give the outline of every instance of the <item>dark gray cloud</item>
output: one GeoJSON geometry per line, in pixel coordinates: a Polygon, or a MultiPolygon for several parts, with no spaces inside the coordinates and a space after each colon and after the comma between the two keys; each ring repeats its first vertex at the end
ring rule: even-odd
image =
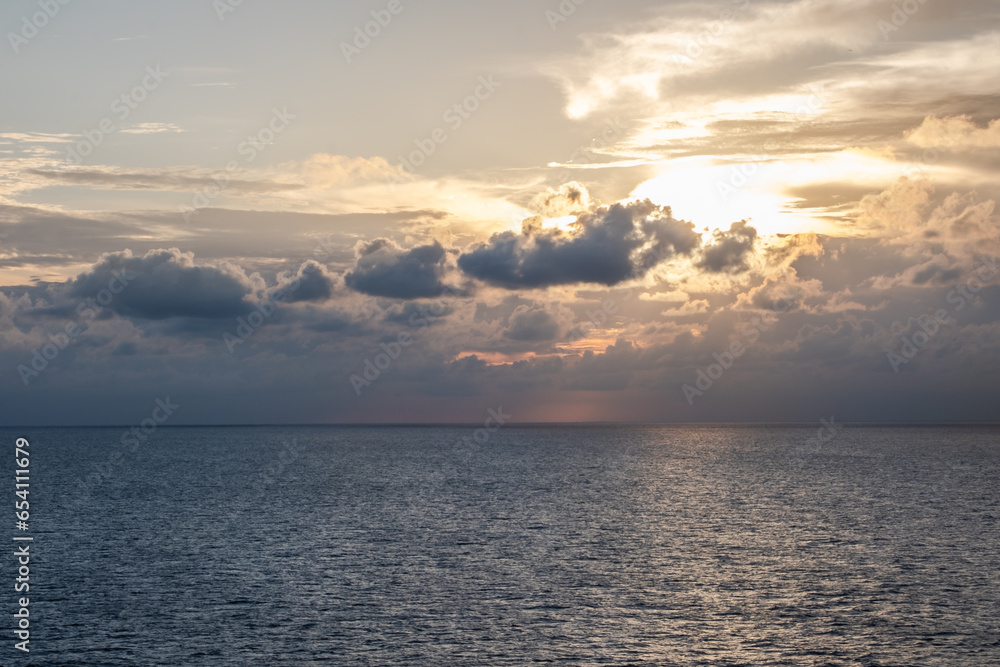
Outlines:
{"type": "Polygon", "coordinates": [[[727,272],[739,272],[748,269],[746,259],[753,250],[754,243],[757,237],[757,232],[755,228],[749,226],[745,220],[732,224],[728,231],[717,230],[713,236],[713,243],[704,249],[703,259],[697,263],[699,267],[714,273],[727,272]]]}
{"type": "Polygon", "coordinates": [[[402,304],[395,305],[387,310],[384,320],[389,323],[402,324],[410,326],[433,326],[444,322],[446,317],[454,312],[454,306],[449,302],[442,300],[427,302],[409,301],[402,304]]]}
{"type": "Polygon", "coordinates": [[[478,302],[476,305],[475,318],[476,322],[483,321],[489,323],[499,320],[508,320],[515,310],[522,305],[533,305],[534,303],[531,299],[526,299],[518,294],[514,293],[505,296],[500,303],[491,305],[484,302],[478,302]]]}
{"type": "Polygon", "coordinates": [[[404,299],[426,298],[440,295],[445,288],[442,278],[448,254],[443,246],[437,242],[404,250],[390,239],[380,238],[367,243],[359,244],[357,251],[358,256],[355,268],[344,276],[346,285],[354,290],[368,295],[404,299]]]}
{"type": "Polygon", "coordinates": [[[102,291],[113,292],[108,308],[122,315],[155,320],[177,317],[215,319],[232,317],[245,313],[256,287],[254,280],[241,269],[230,264],[222,263],[216,266],[195,264],[193,254],[174,249],[153,250],[140,257],[134,255],[128,250],[106,254],[91,270],[79,276],[70,283],[69,295],[78,298],[98,298],[102,291]]]}
{"type": "Polygon", "coordinates": [[[309,260],[301,265],[297,272],[279,276],[277,288],[282,291],[284,301],[291,303],[298,302],[324,301],[330,299],[333,295],[336,284],[336,277],[328,272],[324,266],[314,260],[309,260]]]}
{"type": "Polygon", "coordinates": [[[533,342],[552,341],[560,335],[560,329],[557,320],[544,307],[537,307],[519,306],[512,315],[508,326],[504,332],[504,337],[512,340],[524,342],[533,342]]]}
{"type": "Polygon", "coordinates": [[[947,284],[952,282],[962,276],[962,269],[959,267],[948,268],[936,263],[932,263],[927,266],[918,270],[913,274],[912,283],[915,285],[922,285],[930,283],[939,284],[947,284]]]}
{"type": "Polygon", "coordinates": [[[697,247],[699,238],[690,223],[673,219],[670,207],[661,207],[645,200],[626,204],[618,203],[581,215],[573,232],[542,228],[532,221],[527,221],[519,234],[514,232],[496,234],[486,243],[480,244],[459,258],[458,265],[467,274],[487,283],[512,289],[591,283],[613,285],[642,275],[658,262],[674,254],[688,254],[697,247]]]}

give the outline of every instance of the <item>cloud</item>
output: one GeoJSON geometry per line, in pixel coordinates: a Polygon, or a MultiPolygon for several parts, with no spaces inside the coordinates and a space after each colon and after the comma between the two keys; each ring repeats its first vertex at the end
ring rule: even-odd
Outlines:
{"type": "Polygon", "coordinates": [[[905,137],[910,143],[923,148],[973,149],[984,149],[1000,147],[1000,119],[994,119],[984,127],[980,127],[967,115],[950,117],[927,116],[920,126],[908,132],[905,137]]]}
{"type": "Polygon", "coordinates": [[[303,162],[300,167],[303,179],[312,187],[322,188],[348,185],[373,181],[393,181],[405,177],[405,172],[391,165],[383,157],[364,158],[320,153],[313,155],[303,162]]]}
{"type": "Polygon", "coordinates": [[[703,314],[708,313],[710,309],[710,305],[709,301],[702,299],[689,301],[675,308],[662,311],[661,315],[665,317],[678,317],[703,314]]]}
{"type": "MultiPolygon", "coordinates": [[[[170,294],[176,299],[223,293],[219,302],[244,317],[261,294],[298,276],[307,281],[321,273],[334,298],[281,308],[243,349],[239,365],[223,352],[221,337],[236,321],[199,317],[191,304],[169,306],[173,319],[159,319],[110,306],[145,320],[133,323],[118,316],[93,321],[83,336],[56,361],[61,370],[38,379],[38,388],[52,402],[98,377],[128,379],[118,384],[221,397],[205,420],[220,410],[249,419],[265,413],[277,393],[283,411],[309,405],[302,419],[351,421],[362,411],[375,421],[390,395],[411,395],[419,407],[392,407],[388,420],[420,417],[423,408],[442,421],[461,418],[462,411],[481,409],[465,401],[509,403],[534,419],[583,419],[599,406],[608,419],[716,418],[720,415],[752,416],[777,395],[783,408],[762,414],[807,419],[824,400],[846,414],[870,415],[864,403],[910,389],[888,365],[885,353],[899,348],[899,337],[914,332],[914,318],[951,306],[941,272],[958,266],[940,255],[900,258],[899,248],[873,239],[846,239],[804,234],[798,241],[822,245],[821,251],[801,255],[791,267],[765,278],[753,273],[737,281],[716,280],[709,291],[698,290],[681,277],[669,292],[631,299],[612,291],[617,308],[588,350],[553,345],[575,324],[590,320],[591,295],[564,306],[574,290],[558,290],[529,302],[515,292],[484,290],[478,299],[455,299],[447,316],[428,318],[433,329],[414,322],[426,301],[390,302],[342,290],[324,266],[307,262],[268,285],[248,270],[161,249],[140,258],[117,252],[86,271],[90,290],[105,288],[110,269],[126,268],[138,274],[133,284],[114,299],[125,298],[131,286],[146,288],[155,275],[160,290],[198,270],[206,276],[199,287],[179,285],[170,294]],[[358,398],[344,379],[402,330],[412,334],[419,352],[404,353],[370,393],[358,398]],[[741,358],[693,409],[679,389],[736,339],[753,346],[753,355],[741,358]],[[331,378],[321,402],[295,389],[321,365],[331,378]],[[873,285],[870,277],[901,272],[893,262],[911,262],[914,270],[889,291],[873,285]],[[177,378],[145,375],[160,367],[165,354],[176,360],[177,378]],[[236,392],[246,386],[270,386],[271,396],[236,392]],[[766,311],[775,311],[777,320],[753,324],[766,311]],[[759,328],[760,339],[750,343],[745,327],[759,328]],[[331,409],[329,395],[345,399],[331,409]],[[229,296],[218,284],[232,286],[229,296]]],[[[961,390],[972,377],[975,391],[988,391],[995,367],[1000,288],[988,283],[953,319],[904,371],[919,371],[944,391],[961,390]]],[[[69,290],[49,284],[0,295],[0,356],[7,364],[21,364],[74,314],[73,302],[55,297],[69,290]]],[[[899,417],[919,416],[937,403],[919,400],[899,417]]],[[[3,398],[21,410],[17,375],[3,398]]],[[[382,241],[376,250],[399,257],[409,252],[382,241]]],[[[168,300],[157,294],[150,302],[162,315],[168,300]]],[[[688,270],[693,263],[684,261],[669,269],[688,270]]]]}
{"type": "Polygon", "coordinates": [[[806,233],[783,235],[770,239],[763,249],[764,260],[770,266],[777,270],[786,268],[796,261],[799,257],[806,256],[816,257],[822,255],[824,248],[817,233],[806,233]]]}
{"type": "Polygon", "coordinates": [[[552,218],[566,216],[591,209],[591,204],[589,194],[586,188],[579,183],[574,181],[563,185],[557,190],[550,188],[534,197],[531,202],[531,208],[544,216],[552,218]]]}
{"type": "Polygon", "coordinates": [[[183,129],[177,125],[172,123],[149,123],[140,123],[133,126],[119,131],[126,134],[155,134],[167,132],[174,133],[183,132],[183,129]]]}
{"type": "Polygon", "coordinates": [[[356,249],[357,258],[355,269],[344,275],[346,285],[356,291],[369,295],[405,299],[439,296],[445,288],[442,279],[448,254],[442,245],[437,242],[404,250],[390,239],[379,238],[367,243],[359,243],[356,249]]]}
{"type": "Polygon", "coordinates": [[[560,335],[559,323],[544,307],[520,305],[516,308],[511,317],[509,325],[504,332],[504,337],[512,340],[524,342],[533,342],[552,341],[560,335]]]}
{"type": "Polygon", "coordinates": [[[860,226],[895,232],[912,230],[922,225],[923,215],[930,201],[930,197],[934,187],[925,181],[915,181],[906,177],[902,177],[889,188],[877,194],[865,195],[860,201],[857,221],[860,226]]]}
{"type": "Polygon", "coordinates": [[[78,298],[96,297],[111,285],[120,292],[113,295],[109,306],[113,311],[126,316],[154,320],[176,317],[215,319],[234,317],[245,313],[250,306],[249,300],[264,285],[258,275],[249,276],[240,268],[222,261],[217,265],[196,265],[193,253],[184,253],[175,248],[150,251],[141,257],[133,256],[130,250],[105,254],[91,271],[82,274],[70,283],[69,295],[78,298]]]}
{"type": "Polygon", "coordinates": [[[568,116],[579,119],[611,105],[647,105],[665,101],[675,103],[686,98],[732,98],[774,86],[775,80],[799,78],[805,63],[821,64],[853,47],[878,37],[878,33],[863,28],[874,24],[878,15],[861,0],[825,5],[804,0],[784,3],[733,2],[717,9],[693,4],[684,8],[676,7],[644,16],[624,30],[584,36],[585,54],[543,65],[543,69],[560,81],[566,93],[568,116]]]}
{"type": "Polygon", "coordinates": [[[747,225],[746,220],[733,223],[728,231],[716,230],[713,236],[714,242],[704,250],[704,258],[696,265],[713,273],[730,272],[739,272],[748,269],[747,256],[752,252],[757,235],[756,229],[747,225]]]}
{"type": "Polygon", "coordinates": [[[925,253],[935,254],[943,252],[957,258],[970,258],[977,254],[1000,252],[1000,239],[996,233],[998,221],[995,200],[982,198],[976,191],[956,192],[934,196],[934,187],[927,181],[911,181],[904,177],[885,191],[863,197],[859,204],[858,223],[862,226],[879,230],[881,242],[888,246],[902,247],[905,255],[915,256],[925,253]]]}
{"type": "Polygon", "coordinates": [[[421,302],[409,301],[392,307],[388,309],[384,318],[387,323],[402,324],[409,326],[433,326],[443,323],[445,318],[454,312],[454,306],[447,302],[421,302]]]}
{"type": "Polygon", "coordinates": [[[12,140],[17,142],[36,143],[72,143],[77,136],[73,134],[27,133],[15,133],[0,133],[0,141],[12,140]]]}
{"type": "MultiPolygon", "coordinates": [[[[180,170],[123,171],[92,168],[90,169],[65,169],[61,170],[27,169],[25,173],[45,180],[73,186],[89,186],[100,189],[146,190],[158,190],[187,192],[219,187],[220,183],[213,179],[213,174],[193,174],[180,170]]],[[[282,192],[302,189],[304,185],[292,183],[282,183],[271,180],[253,180],[231,179],[224,182],[226,191],[255,194],[282,192]]]]}
{"type": "Polygon", "coordinates": [[[786,274],[766,277],[762,284],[737,297],[737,309],[783,312],[795,310],[804,307],[807,300],[815,300],[821,298],[824,294],[822,281],[814,279],[800,279],[795,269],[790,269],[786,274]]]}
{"type": "Polygon", "coordinates": [[[944,238],[950,241],[962,242],[968,240],[973,242],[978,250],[982,251],[986,248],[981,243],[992,241],[992,251],[996,251],[997,229],[998,219],[994,214],[996,206],[994,200],[982,200],[974,193],[951,193],[929,216],[924,236],[928,238],[944,238]]]}
{"type": "Polygon", "coordinates": [[[581,214],[569,233],[556,228],[544,229],[532,220],[523,225],[521,233],[505,232],[493,235],[487,243],[479,244],[459,258],[458,265],[466,274],[490,284],[511,289],[589,283],[612,285],[643,275],[656,264],[674,254],[690,254],[700,241],[691,223],[673,219],[670,208],[657,206],[647,200],[629,203],[618,203],[581,214]]]}
{"type": "Polygon", "coordinates": [[[959,278],[962,274],[962,270],[959,266],[950,268],[937,263],[933,262],[919,268],[913,275],[912,282],[915,285],[922,285],[930,283],[947,284],[959,278]]]}
{"type": "Polygon", "coordinates": [[[277,288],[283,291],[286,302],[300,302],[325,301],[332,297],[336,283],[336,277],[328,272],[324,266],[313,260],[309,260],[301,265],[298,271],[293,274],[283,274],[279,276],[277,288]]]}

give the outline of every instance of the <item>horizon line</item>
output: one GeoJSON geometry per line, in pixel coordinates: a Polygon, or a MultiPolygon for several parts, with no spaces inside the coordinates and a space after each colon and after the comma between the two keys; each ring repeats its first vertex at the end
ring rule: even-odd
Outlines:
{"type": "MultiPolygon", "coordinates": [[[[627,422],[605,421],[569,422],[508,422],[500,428],[519,427],[606,427],[610,426],[629,427],[713,426],[764,427],[816,427],[822,420],[809,421],[723,421],[677,422],[627,422]]],[[[156,428],[247,428],[302,427],[378,428],[405,427],[478,427],[482,425],[482,421],[472,422],[320,422],[298,423],[214,423],[158,424],[156,428]]],[[[1000,426],[1000,421],[908,421],[890,420],[868,421],[847,421],[839,422],[834,419],[833,424],[848,427],[935,427],[1000,426]]],[[[135,424],[63,424],[35,425],[0,425],[1,429],[27,429],[112,428],[133,428],[135,424]]]]}

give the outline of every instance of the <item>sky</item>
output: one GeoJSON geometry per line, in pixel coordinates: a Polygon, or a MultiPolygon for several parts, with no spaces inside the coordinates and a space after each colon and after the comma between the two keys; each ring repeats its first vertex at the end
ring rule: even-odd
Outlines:
{"type": "Polygon", "coordinates": [[[0,425],[137,425],[167,400],[170,424],[536,422],[998,421],[1000,354],[1000,68],[1000,3],[979,0],[831,1],[510,0],[502,3],[410,0],[264,2],[260,0],[11,0],[0,7],[0,87],[0,425]]]}

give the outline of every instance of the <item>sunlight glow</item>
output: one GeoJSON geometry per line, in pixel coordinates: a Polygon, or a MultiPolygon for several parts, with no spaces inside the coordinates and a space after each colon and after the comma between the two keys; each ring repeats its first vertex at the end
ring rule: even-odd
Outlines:
{"type": "Polygon", "coordinates": [[[768,158],[762,158],[758,161],[724,162],[714,158],[696,157],[668,161],[659,175],[639,185],[630,195],[635,198],[648,198],[656,204],[670,206],[676,218],[693,221],[697,230],[728,229],[732,223],[749,218],[761,233],[769,234],[812,230],[814,223],[808,216],[783,210],[783,206],[790,202],[775,191],[775,186],[788,170],[787,164],[768,158]]]}
{"type": "Polygon", "coordinates": [[[545,219],[542,228],[556,228],[564,232],[573,232],[573,226],[577,221],[577,216],[571,215],[545,219]]]}
{"type": "MultiPolygon", "coordinates": [[[[867,186],[876,191],[887,187],[900,177],[914,171],[909,163],[897,161],[891,152],[848,149],[834,153],[807,157],[790,156],[780,159],[774,156],[757,156],[740,160],[703,156],[666,161],[658,175],[634,188],[632,198],[648,198],[655,203],[672,207],[675,217],[692,221],[699,230],[727,229],[733,223],[746,218],[762,234],[825,232],[832,229],[829,223],[808,210],[795,205],[799,201],[788,193],[794,188],[817,183],[848,183],[867,186]]],[[[934,170],[941,176],[947,169],[940,167],[934,170]]]]}

